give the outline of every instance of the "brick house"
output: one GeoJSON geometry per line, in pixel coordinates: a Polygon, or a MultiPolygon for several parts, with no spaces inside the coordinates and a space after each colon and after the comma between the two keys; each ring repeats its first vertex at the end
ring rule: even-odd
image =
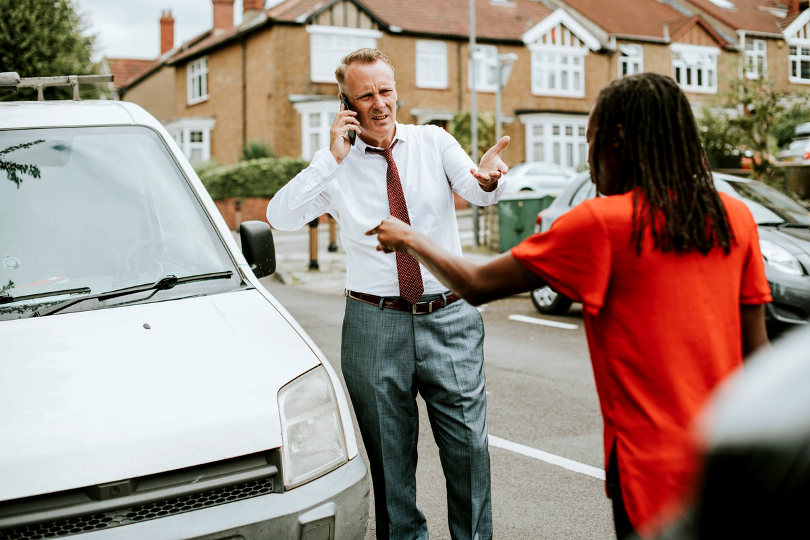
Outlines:
{"type": "MultiPolygon", "coordinates": [[[[263,0],[244,0],[243,23],[233,25],[233,0],[212,0],[213,27],[176,48],[164,32],[174,23],[165,12],[161,20],[162,56],[121,90],[124,99],[140,103],[164,123],[193,161],[236,162],[248,140],[262,139],[280,155],[311,157],[315,150],[326,145],[333,116],[339,107],[333,69],[343,54],[362,46],[380,47],[395,64],[399,101],[398,121],[409,123],[446,123],[455,113],[470,109],[468,0],[445,0],[441,3],[393,0],[286,0],[266,10],[263,0]]],[[[791,85],[810,83],[810,41],[807,26],[810,15],[798,1],[783,9],[771,0],[641,0],[606,2],[602,0],[476,0],[476,88],[478,113],[494,112],[497,69],[500,56],[511,52],[517,58],[502,96],[503,132],[513,137],[504,157],[511,164],[542,159],[577,168],[586,160],[585,125],[599,90],[611,80],[629,72],[652,71],[673,75],[696,106],[719,92],[738,72],[739,59],[756,63],[760,45],[751,36],[766,40],[766,61],[759,64],[791,85]],[[743,17],[722,17],[718,5],[732,3],[743,17]]]]}

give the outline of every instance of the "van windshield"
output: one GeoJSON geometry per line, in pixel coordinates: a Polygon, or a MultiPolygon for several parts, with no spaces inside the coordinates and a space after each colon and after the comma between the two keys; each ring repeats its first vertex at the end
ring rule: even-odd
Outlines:
{"type": "MultiPolygon", "coordinates": [[[[179,278],[217,272],[232,272],[229,279],[195,281],[172,289],[141,295],[143,302],[234,289],[240,285],[239,274],[224,245],[180,169],[156,132],[141,126],[0,130],[0,318],[24,317],[48,303],[61,302],[84,294],[105,292],[157,281],[169,275],[179,278]]],[[[99,307],[98,302],[87,305],[77,304],[78,310],[99,307]]],[[[127,304],[140,299],[126,298],[127,304]]]]}

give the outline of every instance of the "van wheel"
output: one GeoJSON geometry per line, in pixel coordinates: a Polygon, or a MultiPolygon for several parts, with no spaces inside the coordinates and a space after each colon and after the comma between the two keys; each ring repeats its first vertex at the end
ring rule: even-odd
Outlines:
{"type": "Polygon", "coordinates": [[[534,306],[540,313],[545,314],[564,315],[569,309],[574,301],[565,296],[556,292],[548,286],[545,286],[531,291],[530,296],[532,302],[534,306]]]}

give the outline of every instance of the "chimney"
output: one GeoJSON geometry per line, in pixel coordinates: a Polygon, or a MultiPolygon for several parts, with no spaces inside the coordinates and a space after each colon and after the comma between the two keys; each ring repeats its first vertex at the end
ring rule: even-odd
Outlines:
{"type": "Polygon", "coordinates": [[[253,20],[263,13],[265,4],[265,0],[243,0],[243,14],[242,25],[253,20]]]}
{"type": "Polygon", "coordinates": [[[213,30],[227,30],[233,28],[234,24],[233,12],[234,0],[213,0],[213,30]]]}
{"type": "Polygon", "coordinates": [[[170,10],[165,10],[161,12],[160,25],[160,55],[162,55],[174,47],[174,19],[170,10]]]}

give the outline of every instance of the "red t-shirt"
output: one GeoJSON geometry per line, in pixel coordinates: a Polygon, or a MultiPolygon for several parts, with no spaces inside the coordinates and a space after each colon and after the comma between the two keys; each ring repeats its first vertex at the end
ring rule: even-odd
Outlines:
{"type": "Polygon", "coordinates": [[[654,251],[651,232],[647,229],[640,257],[631,241],[633,192],[584,202],[559,218],[549,231],[530,237],[511,250],[513,256],[557,291],[583,304],[584,322],[604,424],[604,452],[606,465],[615,442],[623,495],[630,521],[639,530],[689,493],[698,462],[690,430],[693,420],[715,387],[742,364],[740,305],[770,303],[771,297],[758,242],[757,226],[743,202],[721,194],[735,237],[729,255],[716,247],[707,254],[654,251]]]}

